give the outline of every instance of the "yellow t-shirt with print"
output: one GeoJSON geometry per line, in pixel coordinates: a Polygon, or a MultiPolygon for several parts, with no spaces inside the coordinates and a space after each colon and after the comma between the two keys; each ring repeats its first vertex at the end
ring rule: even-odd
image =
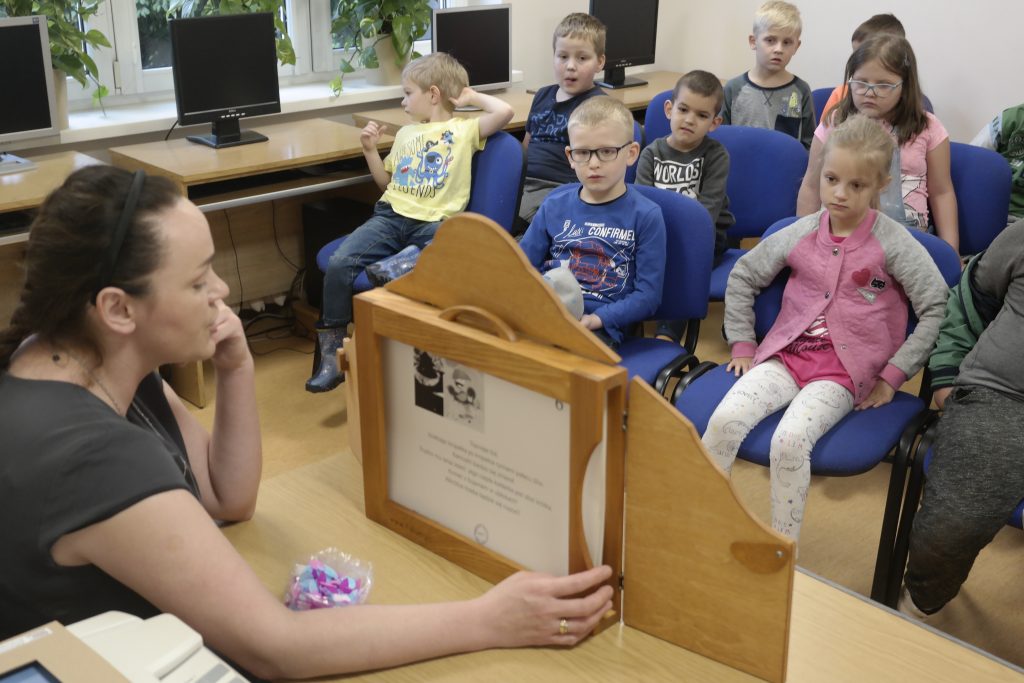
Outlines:
{"type": "Polygon", "coordinates": [[[439,221],[464,210],[470,198],[472,161],[473,153],[484,148],[485,139],[480,139],[478,119],[473,118],[453,118],[446,121],[406,125],[397,132],[391,151],[384,161],[384,167],[392,176],[382,198],[400,215],[420,221],[439,221]]]}

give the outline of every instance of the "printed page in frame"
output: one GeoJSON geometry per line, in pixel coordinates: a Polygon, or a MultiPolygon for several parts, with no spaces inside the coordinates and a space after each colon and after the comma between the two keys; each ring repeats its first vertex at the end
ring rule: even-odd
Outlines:
{"type": "MultiPolygon", "coordinates": [[[[388,338],[382,344],[388,450],[389,498],[528,568],[559,574],[568,573],[570,407],[551,397],[523,388],[465,365],[388,338]]],[[[604,441],[589,464],[584,494],[584,529],[591,555],[599,563],[602,550],[604,503],[604,441]]]]}

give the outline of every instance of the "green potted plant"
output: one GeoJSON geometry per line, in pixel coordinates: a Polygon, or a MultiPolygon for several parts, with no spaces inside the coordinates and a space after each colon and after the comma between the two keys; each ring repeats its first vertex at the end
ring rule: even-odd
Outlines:
{"type": "MultiPolygon", "coordinates": [[[[55,72],[58,89],[68,75],[87,88],[90,80],[94,85],[93,100],[102,105],[101,99],[108,94],[107,88],[99,83],[97,65],[87,51],[86,44],[89,48],[112,47],[103,33],[95,29],[83,31],[80,27],[98,12],[102,0],[0,0],[0,16],[22,16],[37,15],[46,17],[50,44],[52,66],[55,72]]],[[[67,111],[65,94],[64,113],[67,111]]]]}
{"type": "Polygon", "coordinates": [[[347,51],[341,62],[341,74],[330,83],[332,90],[336,95],[341,91],[345,74],[353,72],[357,68],[380,69],[387,72],[384,82],[393,82],[395,75],[412,57],[419,56],[413,52],[413,43],[431,27],[432,11],[429,0],[339,0],[331,25],[332,35],[337,39],[337,46],[347,51]]]}

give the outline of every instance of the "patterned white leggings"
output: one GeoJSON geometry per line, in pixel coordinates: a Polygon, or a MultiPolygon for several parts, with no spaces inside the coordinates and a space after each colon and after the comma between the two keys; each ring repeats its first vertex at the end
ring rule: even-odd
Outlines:
{"type": "Polygon", "coordinates": [[[771,516],[774,529],[796,540],[799,535],[811,474],[810,454],[816,441],[853,409],[853,394],[842,385],[828,380],[810,382],[801,391],[781,361],[773,358],[756,366],[739,378],[714,411],[702,440],[715,462],[728,474],[743,440],[760,421],[789,404],[772,438],[770,449],[771,516]]]}

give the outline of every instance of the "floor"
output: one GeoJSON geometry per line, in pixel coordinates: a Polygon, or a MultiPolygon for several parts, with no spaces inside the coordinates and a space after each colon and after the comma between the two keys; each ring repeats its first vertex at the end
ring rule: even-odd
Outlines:
{"type": "MultiPolygon", "coordinates": [[[[257,388],[264,448],[264,477],[268,478],[348,449],[346,399],[344,389],[320,395],[306,393],[302,386],[311,369],[313,342],[290,334],[288,329],[278,329],[253,339],[257,368],[257,388]]],[[[813,478],[799,549],[799,565],[863,595],[869,592],[890,466],[884,463],[867,474],[848,478],[813,478]]],[[[1024,584],[1019,573],[1024,552],[1024,533],[1007,526],[981,555],[971,576],[958,597],[927,624],[1023,667],[1024,650],[1016,640],[1024,635],[1024,625],[1019,616],[1019,605],[1024,604],[1024,584]]],[[[738,460],[733,470],[734,482],[753,511],[767,520],[769,510],[767,469],[738,460]]],[[[701,360],[727,360],[728,349],[720,334],[722,305],[714,304],[707,320],[702,326],[702,339],[697,351],[701,360]]],[[[213,406],[194,411],[203,423],[212,424],[213,406]]]]}

